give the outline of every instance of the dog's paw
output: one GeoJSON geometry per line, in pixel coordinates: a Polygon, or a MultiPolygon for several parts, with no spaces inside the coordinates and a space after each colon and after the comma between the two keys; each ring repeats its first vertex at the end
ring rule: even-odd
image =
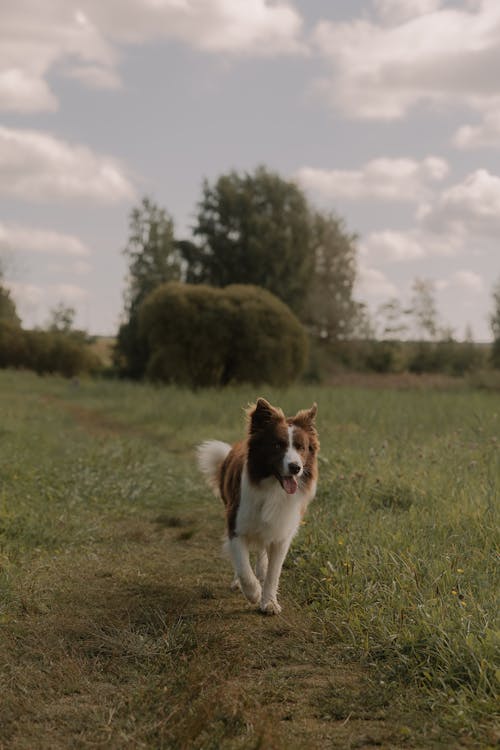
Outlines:
{"type": "Polygon", "coordinates": [[[259,582],[255,579],[254,581],[245,581],[240,580],[240,585],[243,593],[247,600],[252,604],[256,604],[260,601],[262,594],[262,588],[259,582]]]}
{"type": "Polygon", "coordinates": [[[270,615],[277,615],[281,613],[282,609],[276,599],[270,599],[266,600],[262,600],[260,604],[260,611],[265,614],[270,615]]]}
{"type": "Polygon", "coordinates": [[[240,589],[241,588],[239,579],[240,578],[236,577],[232,580],[230,587],[230,588],[232,591],[236,591],[240,589]]]}

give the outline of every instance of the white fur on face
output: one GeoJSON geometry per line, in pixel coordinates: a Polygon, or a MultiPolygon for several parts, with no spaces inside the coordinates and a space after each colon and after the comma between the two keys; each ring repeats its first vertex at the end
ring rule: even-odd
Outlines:
{"type": "Polygon", "coordinates": [[[300,455],[293,445],[294,427],[290,425],[288,428],[288,447],[283,459],[283,476],[290,475],[289,465],[294,463],[300,465],[300,471],[295,476],[299,477],[303,472],[303,462],[300,455]]]}

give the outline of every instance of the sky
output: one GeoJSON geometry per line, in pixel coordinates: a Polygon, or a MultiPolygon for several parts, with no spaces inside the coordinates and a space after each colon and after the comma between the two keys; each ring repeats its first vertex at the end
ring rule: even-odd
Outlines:
{"type": "Polygon", "coordinates": [[[477,341],[491,340],[488,316],[492,309],[492,288],[500,276],[500,0],[282,0],[4,0],[0,4],[0,257],[24,326],[44,325],[58,302],[75,307],[77,325],[94,334],[115,334],[121,317],[127,267],[122,252],[127,240],[129,211],[147,194],[171,214],[179,238],[189,238],[204,178],[213,181],[227,170],[251,171],[262,164],[301,185],[313,205],[336,213],[358,238],[358,276],[354,295],[374,312],[392,297],[408,304],[414,278],[432,280],[441,321],[461,340],[469,328],[477,341]]]}

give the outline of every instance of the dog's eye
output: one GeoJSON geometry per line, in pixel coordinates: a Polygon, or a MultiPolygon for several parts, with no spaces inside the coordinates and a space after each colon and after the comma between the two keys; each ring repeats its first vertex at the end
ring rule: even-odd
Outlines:
{"type": "Polygon", "coordinates": [[[274,443],[274,448],[277,450],[281,450],[285,448],[287,446],[282,442],[278,442],[274,443]]]}

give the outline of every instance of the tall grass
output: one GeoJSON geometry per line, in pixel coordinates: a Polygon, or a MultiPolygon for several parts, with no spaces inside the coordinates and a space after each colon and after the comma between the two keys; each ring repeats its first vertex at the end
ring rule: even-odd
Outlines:
{"type": "Polygon", "coordinates": [[[330,638],[341,640],[375,666],[383,684],[389,679],[418,690],[421,702],[445,709],[450,721],[472,728],[492,716],[498,675],[498,506],[500,495],[500,405],[497,399],[473,393],[370,393],[339,391],[327,393],[321,401],[323,419],[330,413],[333,419],[322,425],[322,474],[319,496],[290,561],[298,573],[293,579],[295,597],[312,608],[330,638]]]}
{"type": "Polygon", "coordinates": [[[491,722],[498,679],[499,631],[497,617],[500,468],[500,404],[497,394],[464,389],[451,391],[413,390],[393,391],[356,388],[296,387],[288,390],[232,388],[194,393],[178,388],[157,388],[125,383],[82,381],[78,386],[62,380],[2,372],[0,376],[1,441],[0,466],[0,581],[4,595],[0,619],[8,611],[16,574],[23,560],[61,552],[99,538],[104,515],[143,511],[175,513],[178,508],[198,513],[201,504],[212,502],[194,468],[193,449],[197,442],[212,437],[230,441],[240,437],[244,428],[243,406],[263,394],[290,413],[318,401],[321,446],[319,491],[286,563],[283,584],[285,593],[307,610],[326,641],[342,644],[350,657],[365,660],[381,690],[391,685],[391,695],[418,703],[419,708],[438,711],[446,723],[478,733],[491,722]],[[112,429],[117,439],[106,443],[101,434],[112,429]]]}

